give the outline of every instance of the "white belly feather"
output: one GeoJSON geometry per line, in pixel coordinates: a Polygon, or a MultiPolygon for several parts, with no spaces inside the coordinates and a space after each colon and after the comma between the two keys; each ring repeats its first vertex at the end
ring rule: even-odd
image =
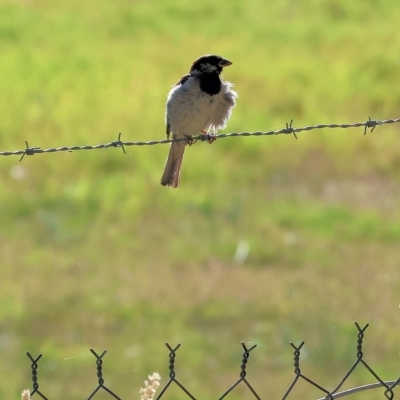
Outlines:
{"type": "Polygon", "coordinates": [[[232,90],[233,84],[226,82],[222,82],[221,91],[215,95],[209,95],[201,91],[197,79],[190,77],[185,83],[172,88],[168,95],[167,104],[166,117],[169,122],[171,132],[175,135],[197,135],[200,131],[211,129],[215,132],[220,128],[224,128],[231,114],[231,110],[235,104],[237,94],[232,90]]]}

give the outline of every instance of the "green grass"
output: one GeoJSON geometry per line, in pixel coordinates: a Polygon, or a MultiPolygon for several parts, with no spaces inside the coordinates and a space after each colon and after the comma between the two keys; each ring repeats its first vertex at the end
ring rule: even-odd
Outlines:
{"type": "MultiPolygon", "coordinates": [[[[123,398],[139,398],[138,391],[147,375],[158,370],[165,385],[169,371],[165,343],[182,343],[177,360],[178,379],[198,398],[217,398],[239,377],[242,340],[260,346],[251,355],[248,378],[262,397],[281,398],[293,378],[292,348],[287,343],[305,340],[303,373],[332,389],[356,359],[356,332],[352,321],[370,322],[364,351],[367,362],[385,379],[398,378],[400,221],[399,203],[400,151],[397,139],[398,125],[379,126],[364,138],[362,129],[299,132],[297,141],[291,136],[224,139],[211,146],[201,143],[187,149],[180,189],[170,191],[159,184],[168,146],[128,147],[126,156],[118,149],[28,156],[19,164],[17,156],[0,159],[0,254],[2,259],[0,301],[0,376],[0,399],[18,398],[20,390],[30,385],[29,363],[24,352],[41,353],[39,387],[47,397],[86,398],[96,385],[95,360],[87,349],[109,350],[104,361],[106,385],[123,398]],[[249,250],[241,263],[233,258],[240,244],[249,250]]],[[[198,55],[211,52],[219,53],[234,62],[224,75],[235,84],[240,97],[226,132],[280,129],[293,118],[295,127],[320,123],[342,123],[399,117],[398,61],[400,10],[393,1],[271,1],[188,2],[179,0],[33,2],[0,0],[0,151],[23,149],[25,141],[42,148],[110,142],[122,132],[122,140],[164,139],[164,113],[166,93],[198,55]]],[[[319,398],[322,394],[301,383],[291,398],[319,398]]],[[[347,387],[374,381],[362,368],[348,379],[347,387]]],[[[241,388],[229,398],[249,398],[241,388]]],[[[184,399],[176,389],[167,398],[184,399]]],[[[372,399],[376,392],[366,393],[362,399],[372,399]]]]}

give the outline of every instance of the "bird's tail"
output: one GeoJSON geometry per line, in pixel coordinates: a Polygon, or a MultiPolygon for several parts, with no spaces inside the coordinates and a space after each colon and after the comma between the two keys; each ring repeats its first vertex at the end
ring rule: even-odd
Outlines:
{"type": "Polygon", "coordinates": [[[166,186],[177,188],[179,186],[180,178],[180,174],[184,153],[186,144],[183,140],[178,142],[173,142],[171,145],[169,154],[165,166],[163,175],[161,179],[161,185],[166,186]]]}

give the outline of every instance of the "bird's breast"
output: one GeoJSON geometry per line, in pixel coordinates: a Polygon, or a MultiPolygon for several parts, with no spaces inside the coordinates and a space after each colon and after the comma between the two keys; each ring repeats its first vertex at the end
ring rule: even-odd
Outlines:
{"type": "Polygon", "coordinates": [[[176,135],[195,135],[204,129],[208,128],[212,122],[212,119],[219,101],[222,96],[222,92],[215,95],[209,95],[201,91],[197,82],[193,79],[189,79],[185,84],[175,87],[171,90],[168,97],[166,115],[170,125],[171,131],[176,135]]]}

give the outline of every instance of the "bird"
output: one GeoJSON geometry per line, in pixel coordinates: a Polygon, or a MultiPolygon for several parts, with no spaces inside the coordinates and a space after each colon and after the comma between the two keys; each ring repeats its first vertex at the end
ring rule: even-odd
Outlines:
{"type": "Polygon", "coordinates": [[[172,142],[161,180],[161,185],[177,188],[180,182],[180,176],[185,147],[193,143],[193,135],[206,134],[210,144],[214,141],[218,130],[225,127],[235,105],[238,95],[233,89],[234,84],[220,79],[223,68],[230,66],[232,62],[220,56],[213,54],[207,54],[200,57],[192,63],[189,73],[181,78],[171,89],[167,98],[165,118],[167,140],[172,132],[172,139],[183,139],[180,141],[172,142]]]}

